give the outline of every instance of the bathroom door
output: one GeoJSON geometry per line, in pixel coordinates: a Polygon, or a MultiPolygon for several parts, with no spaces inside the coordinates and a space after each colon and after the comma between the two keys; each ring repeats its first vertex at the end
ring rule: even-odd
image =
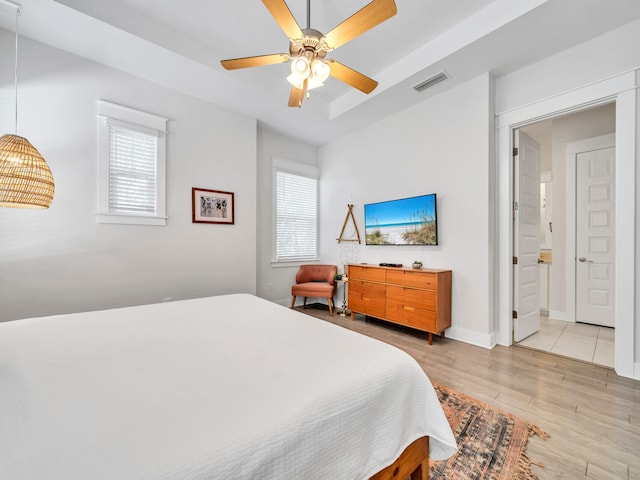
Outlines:
{"type": "Polygon", "coordinates": [[[576,154],[576,321],[610,327],[615,327],[614,303],[615,291],[614,277],[615,257],[614,247],[615,243],[615,186],[614,182],[615,148],[610,147],[576,154]]]}

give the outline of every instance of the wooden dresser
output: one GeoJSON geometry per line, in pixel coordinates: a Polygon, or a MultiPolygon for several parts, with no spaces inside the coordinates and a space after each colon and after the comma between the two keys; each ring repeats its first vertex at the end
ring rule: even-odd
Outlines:
{"type": "Polygon", "coordinates": [[[444,339],[444,329],[451,327],[451,288],[452,274],[451,270],[419,269],[396,267],[383,267],[375,265],[362,264],[358,265],[348,265],[348,306],[351,311],[352,321],[356,312],[417,329],[428,333],[428,343],[432,345],[432,334],[438,334],[444,339]]]}

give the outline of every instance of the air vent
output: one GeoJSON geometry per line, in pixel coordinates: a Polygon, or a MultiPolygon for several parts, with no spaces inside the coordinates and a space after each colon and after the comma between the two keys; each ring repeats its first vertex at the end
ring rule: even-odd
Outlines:
{"type": "Polygon", "coordinates": [[[418,84],[413,87],[416,91],[421,92],[428,88],[429,88],[447,79],[449,77],[443,72],[441,72],[418,84]]]}

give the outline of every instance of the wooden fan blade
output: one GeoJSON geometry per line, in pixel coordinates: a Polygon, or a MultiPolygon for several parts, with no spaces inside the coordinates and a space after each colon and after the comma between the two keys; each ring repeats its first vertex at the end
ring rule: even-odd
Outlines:
{"type": "Polygon", "coordinates": [[[327,46],[331,50],[337,48],[393,16],[397,13],[397,8],[394,0],[374,0],[360,10],[337,26],[324,36],[324,40],[327,46]]]}
{"type": "Polygon", "coordinates": [[[307,86],[307,79],[304,82],[303,88],[299,89],[295,87],[292,87],[288,104],[289,107],[301,107],[303,101],[307,86]]]}
{"type": "Polygon", "coordinates": [[[366,94],[368,94],[376,88],[378,84],[378,82],[344,65],[334,60],[329,60],[331,69],[330,71],[330,75],[359,90],[366,94]]]}
{"type": "Polygon", "coordinates": [[[287,37],[295,43],[296,40],[300,41],[304,36],[298,24],[284,0],[262,0],[264,4],[276,21],[287,37]]]}
{"type": "Polygon", "coordinates": [[[247,57],[223,60],[220,62],[225,69],[230,70],[268,65],[288,62],[291,59],[289,54],[280,53],[278,54],[273,54],[258,56],[247,57]]]}

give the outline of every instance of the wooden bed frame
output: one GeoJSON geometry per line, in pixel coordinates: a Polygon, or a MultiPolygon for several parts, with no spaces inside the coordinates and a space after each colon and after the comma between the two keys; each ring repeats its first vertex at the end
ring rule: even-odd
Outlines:
{"type": "Polygon", "coordinates": [[[407,447],[396,461],[371,477],[370,480],[405,480],[410,476],[411,480],[428,480],[429,476],[429,437],[421,437],[412,443],[407,447]]]}

